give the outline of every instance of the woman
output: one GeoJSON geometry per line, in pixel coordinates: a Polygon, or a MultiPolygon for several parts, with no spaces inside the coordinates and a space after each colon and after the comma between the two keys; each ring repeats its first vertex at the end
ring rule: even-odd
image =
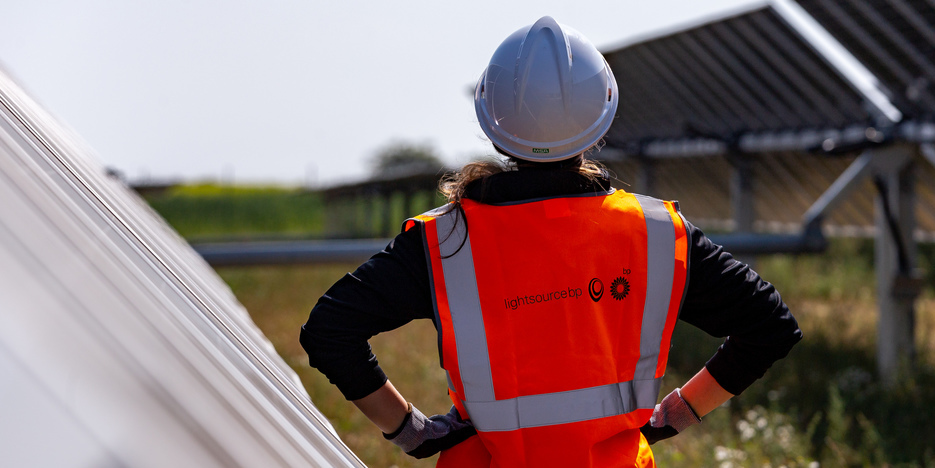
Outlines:
{"type": "Polygon", "coordinates": [[[300,337],[312,365],[318,368],[384,432],[385,437],[413,456],[426,457],[442,451],[437,466],[654,466],[649,444],[676,435],[760,377],[802,337],[797,324],[773,287],[682,218],[676,204],[612,189],[604,169],[586,158],[610,127],[617,105],[617,86],[609,66],[597,50],[579,33],[546,17],[508,37],[496,51],[475,89],[475,106],[481,127],[506,162],[471,163],[441,184],[450,204],[406,221],[403,230],[386,249],[334,285],[315,305],[300,337]],[[397,392],[378,365],[366,340],[418,318],[432,319],[438,331],[441,365],[446,369],[453,406],[449,414],[426,417],[397,392]],[[676,318],[728,339],[693,378],[656,404],[676,318]]]}

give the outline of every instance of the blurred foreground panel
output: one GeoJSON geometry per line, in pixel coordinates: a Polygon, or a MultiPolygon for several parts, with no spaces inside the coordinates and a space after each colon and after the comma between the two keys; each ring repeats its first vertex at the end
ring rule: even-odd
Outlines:
{"type": "Polygon", "coordinates": [[[364,466],[337,437],[329,423],[312,404],[302,386],[215,272],[136,195],[120,182],[108,177],[82,142],[42,110],[0,71],[0,324],[0,466],[61,467],[197,467],[364,466]]]}

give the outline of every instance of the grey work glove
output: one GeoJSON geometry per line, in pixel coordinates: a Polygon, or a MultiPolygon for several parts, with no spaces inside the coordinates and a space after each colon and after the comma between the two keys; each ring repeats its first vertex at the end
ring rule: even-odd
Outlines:
{"type": "Polygon", "coordinates": [[[463,421],[454,405],[447,415],[435,415],[428,418],[410,403],[410,410],[399,429],[390,434],[383,433],[384,437],[398,446],[409,455],[419,459],[429,457],[441,451],[452,447],[476,434],[474,426],[468,421],[463,421]]]}
{"type": "Polygon", "coordinates": [[[639,429],[651,445],[661,440],[672,437],[681,432],[686,428],[695,424],[701,423],[701,419],[681,396],[680,389],[678,387],[663,399],[661,403],[656,405],[649,422],[639,429]]]}

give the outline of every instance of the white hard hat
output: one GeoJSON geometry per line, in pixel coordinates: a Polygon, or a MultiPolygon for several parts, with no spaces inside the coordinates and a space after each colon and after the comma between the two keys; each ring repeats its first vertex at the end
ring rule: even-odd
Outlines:
{"type": "Polygon", "coordinates": [[[538,162],[560,161],[580,154],[598,142],[608,130],[614,117],[618,101],[617,85],[610,67],[597,49],[580,33],[545,16],[529,27],[522,28],[511,35],[498,47],[475,87],[475,109],[482,129],[495,146],[510,155],[524,160],[538,162]]]}

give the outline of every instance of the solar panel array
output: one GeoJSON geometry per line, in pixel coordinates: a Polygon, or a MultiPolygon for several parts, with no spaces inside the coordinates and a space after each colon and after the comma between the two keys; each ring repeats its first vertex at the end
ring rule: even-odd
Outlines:
{"type": "MultiPolygon", "coordinates": [[[[617,78],[620,95],[618,117],[605,139],[611,150],[606,160],[626,183],[635,184],[640,166],[650,161],[658,174],[651,195],[680,200],[684,212],[701,226],[718,231],[733,228],[730,187],[733,158],[748,158],[753,170],[755,231],[780,232],[801,230],[802,215],[864,149],[899,141],[935,142],[935,2],[926,0],[798,0],[800,5],[879,79],[878,85],[904,117],[896,123],[821,53],[773,6],[765,6],[664,36],[638,42],[604,53],[617,78]]],[[[840,207],[825,219],[831,233],[865,235],[873,232],[875,187],[868,181],[860,185],[840,207]]],[[[926,183],[915,183],[917,238],[935,241],[935,188],[926,183]]],[[[916,156],[917,181],[932,180],[935,171],[923,158],[916,156]]]]}

